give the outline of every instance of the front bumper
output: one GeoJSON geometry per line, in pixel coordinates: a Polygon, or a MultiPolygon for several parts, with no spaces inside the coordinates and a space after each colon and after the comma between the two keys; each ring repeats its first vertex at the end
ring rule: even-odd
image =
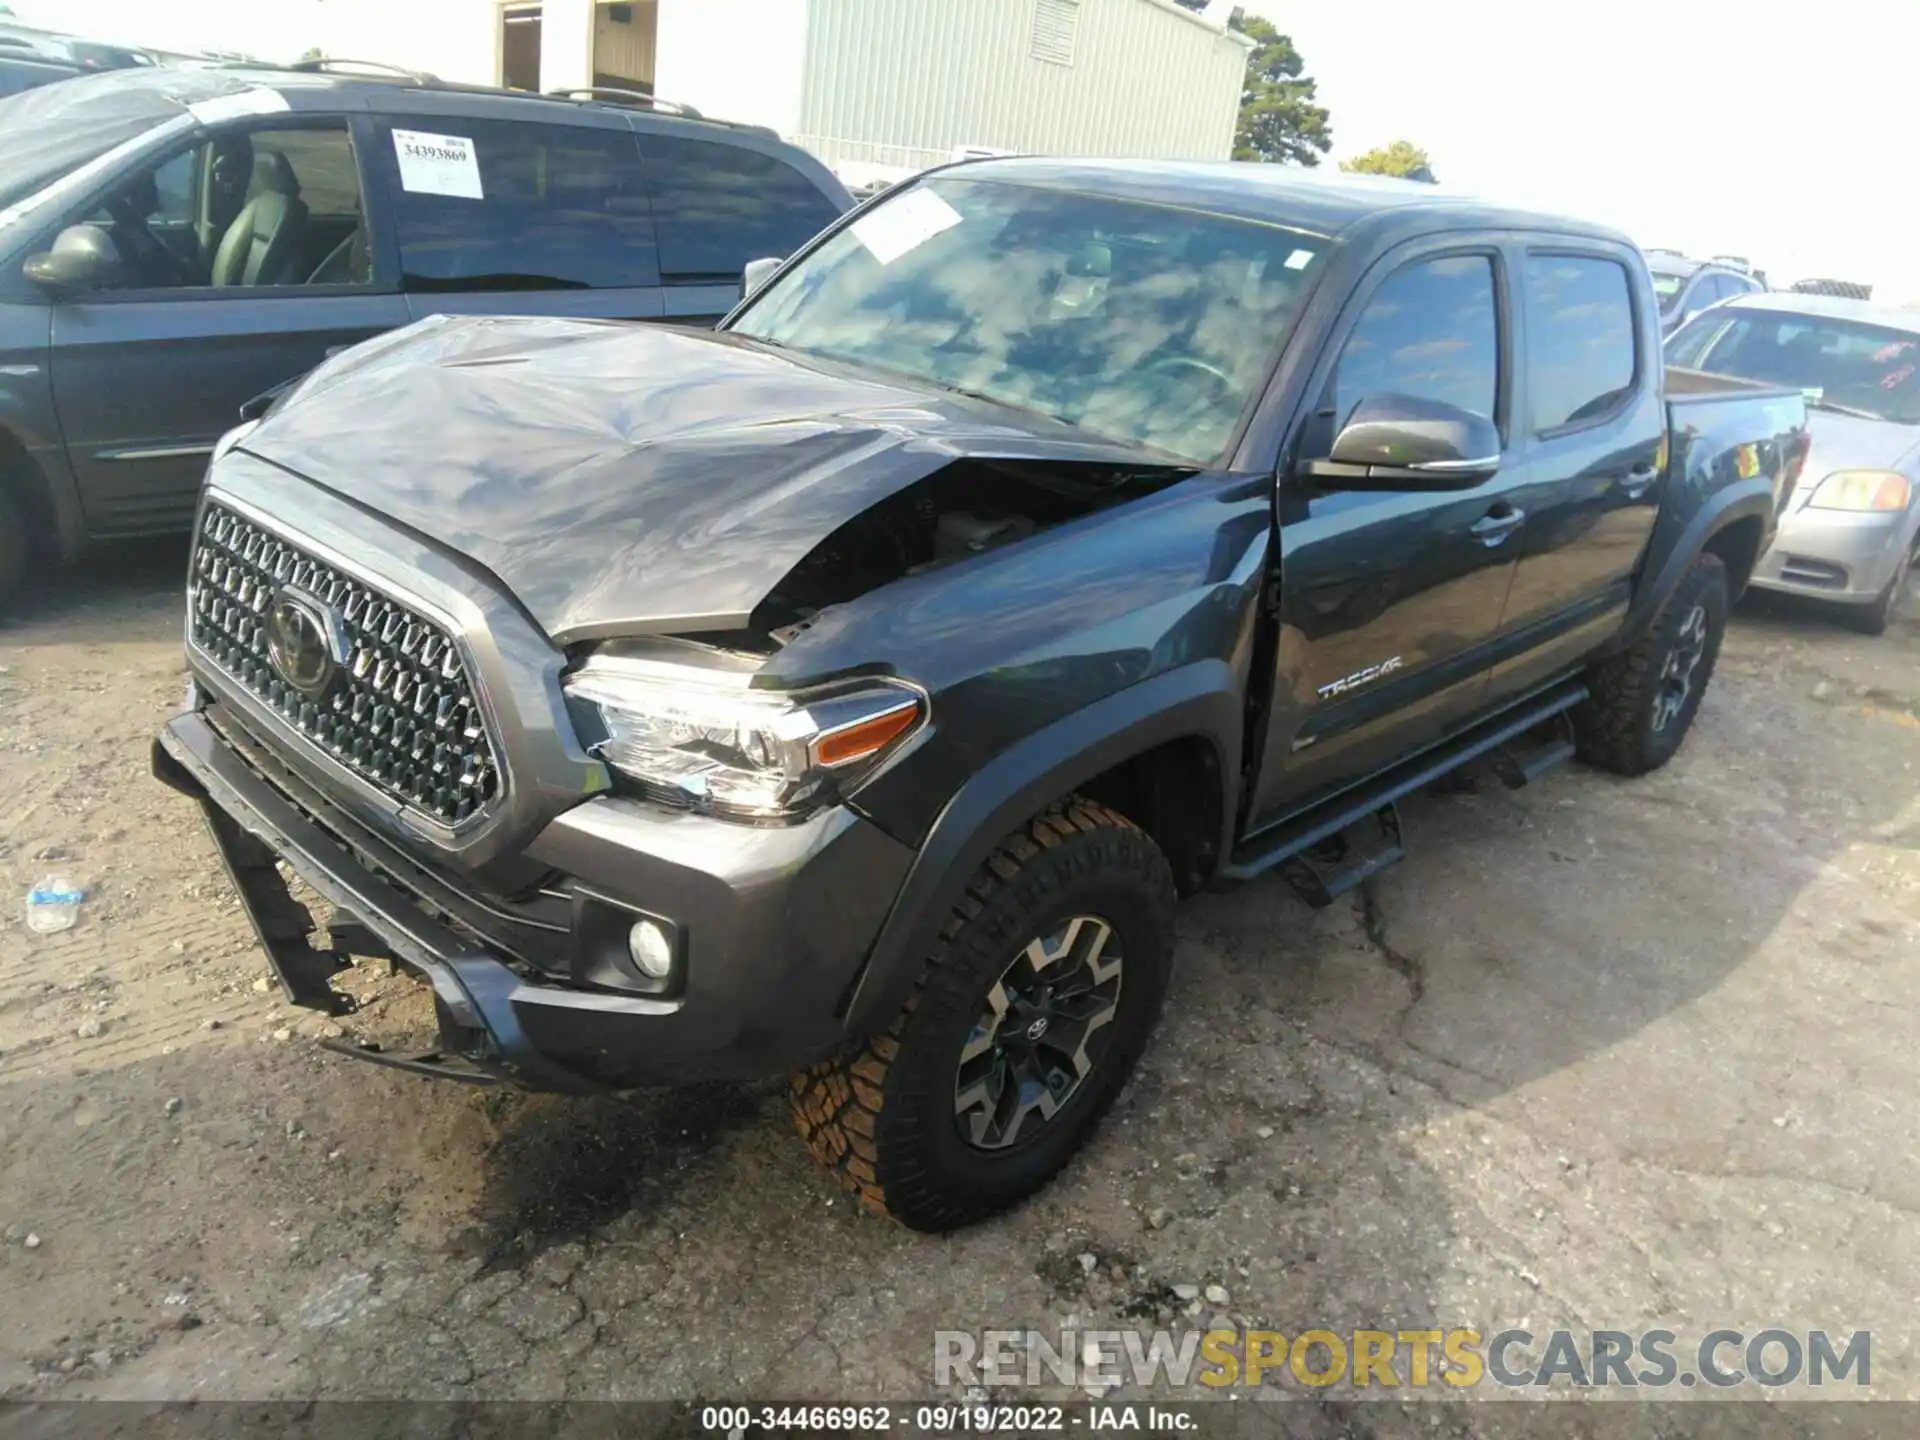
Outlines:
{"type": "Polygon", "coordinates": [[[1762,588],[1846,603],[1868,603],[1878,598],[1895,573],[1904,547],[1912,545],[1913,519],[1906,513],[1837,511],[1804,506],[1782,520],[1774,542],[1757,565],[1750,583],[1762,588]]]}
{"type": "Polygon", "coordinates": [[[273,772],[208,713],[195,711],[171,720],[153,745],[156,777],[201,804],[218,848],[289,1001],[341,1014],[353,1003],[330,983],[350,958],[312,945],[313,919],[289,894],[278,860],[343,914],[329,924],[336,947],[397,960],[431,985],[442,1034],[435,1052],[405,1060],[338,1046],[345,1053],[453,1078],[510,1082],[528,1089],[575,1092],[781,1073],[829,1053],[847,1039],[840,1012],[912,858],[911,851],[843,807],[788,829],[756,829],[691,815],[665,814],[608,796],[589,800],[563,813],[527,846],[527,855],[556,872],[578,918],[584,904],[608,902],[671,919],[682,937],[681,971],[666,994],[644,995],[571,982],[551,972],[577,934],[553,936],[539,964],[487,940],[489,927],[513,939],[499,903],[463,892],[447,875],[414,865],[394,843],[336,809],[292,772],[273,772]]]}

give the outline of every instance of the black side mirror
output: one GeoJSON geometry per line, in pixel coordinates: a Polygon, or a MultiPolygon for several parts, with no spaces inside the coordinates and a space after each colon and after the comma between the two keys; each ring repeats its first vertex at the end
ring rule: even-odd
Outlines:
{"type": "Polygon", "coordinates": [[[1329,489],[1384,490],[1456,490],[1473,488],[1496,473],[1502,460],[1500,434],[1491,419],[1450,404],[1396,394],[1368,395],[1354,407],[1325,460],[1308,461],[1301,470],[1329,489]]]}
{"type": "Polygon", "coordinates": [[[125,267],[117,248],[104,230],[91,224],[66,227],[57,236],[51,249],[26,259],[22,270],[27,279],[55,293],[68,293],[110,286],[123,279],[125,267]]]}
{"type": "Polygon", "coordinates": [[[742,298],[750,296],[765,285],[772,276],[785,262],[784,257],[763,257],[748,262],[744,268],[742,298]]]}

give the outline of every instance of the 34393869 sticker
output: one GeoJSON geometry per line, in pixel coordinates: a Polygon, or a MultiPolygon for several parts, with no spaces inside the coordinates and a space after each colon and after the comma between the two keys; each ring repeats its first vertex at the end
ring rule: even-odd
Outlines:
{"type": "Polygon", "coordinates": [[[402,188],[408,192],[479,200],[484,198],[474,143],[470,137],[420,132],[395,128],[392,133],[402,188]]]}

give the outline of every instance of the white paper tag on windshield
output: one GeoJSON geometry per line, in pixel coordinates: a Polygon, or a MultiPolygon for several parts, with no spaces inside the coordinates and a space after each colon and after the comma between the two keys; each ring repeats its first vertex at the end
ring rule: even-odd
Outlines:
{"type": "Polygon", "coordinates": [[[931,189],[920,187],[884,204],[849,227],[856,237],[882,265],[888,265],[934,236],[960,223],[962,216],[946,201],[931,189]]]}
{"type": "Polygon", "coordinates": [[[187,107],[195,120],[202,125],[212,125],[244,117],[287,112],[289,104],[280,92],[267,87],[253,86],[234,93],[196,102],[187,107]]]}
{"type": "Polygon", "coordinates": [[[396,129],[392,133],[403,190],[410,192],[480,200],[484,198],[473,140],[468,137],[396,129]]]}
{"type": "Polygon", "coordinates": [[[1303,249],[1297,249],[1292,251],[1284,263],[1286,268],[1290,270],[1302,270],[1310,264],[1314,257],[1314,252],[1303,249]]]}

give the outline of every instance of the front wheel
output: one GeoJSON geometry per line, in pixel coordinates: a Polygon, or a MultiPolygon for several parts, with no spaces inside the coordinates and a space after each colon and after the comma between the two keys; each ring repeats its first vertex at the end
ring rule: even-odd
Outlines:
{"type": "Polygon", "coordinates": [[[24,582],[32,556],[28,528],[19,504],[0,481],[0,609],[4,609],[8,601],[24,582]]]}
{"type": "Polygon", "coordinates": [[[1858,632],[1872,636],[1881,635],[1887,630],[1904,598],[1914,556],[1910,551],[1904,555],[1887,585],[1874,600],[1864,605],[1848,606],[1844,616],[1846,623],[1858,632]]]}
{"type": "Polygon", "coordinates": [[[1693,563],[1655,620],[1631,647],[1601,663],[1588,676],[1590,695],[1574,712],[1577,752],[1583,760],[1622,775],[1640,775],[1669,762],[1692,725],[1717,660],[1729,612],[1729,590],[1724,564],[1716,555],[1702,554],[1693,563]]]}
{"type": "Polygon", "coordinates": [[[916,989],[890,1027],[857,1050],[794,1076],[791,1099],[796,1126],[817,1158],[868,1206],[920,1231],[948,1231],[1002,1210],[1040,1188],[1063,1167],[1089,1135],[1135,1065],[1161,1009],[1171,968],[1175,888],[1169,864],[1154,843],[1124,816],[1074,796],[1050,808],[997,846],[951,915],[916,989]]]}

